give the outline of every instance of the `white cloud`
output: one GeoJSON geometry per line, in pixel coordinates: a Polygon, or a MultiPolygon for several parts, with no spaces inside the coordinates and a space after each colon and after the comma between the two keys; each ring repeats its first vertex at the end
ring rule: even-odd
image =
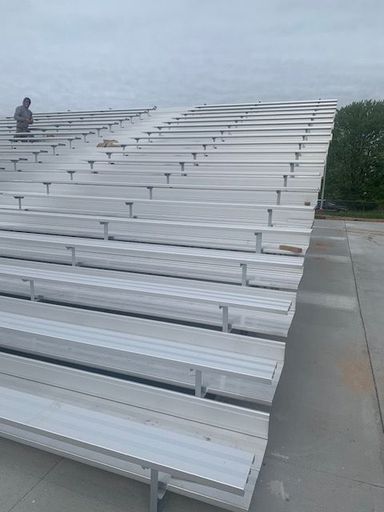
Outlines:
{"type": "Polygon", "coordinates": [[[383,60],[384,34],[382,27],[384,5],[381,0],[272,0],[268,2],[259,0],[21,0],[16,3],[6,0],[0,0],[2,23],[0,38],[1,77],[0,86],[0,113],[9,114],[25,95],[32,96],[34,110],[139,106],[156,103],[160,105],[187,105],[202,102],[241,101],[259,99],[338,97],[343,102],[381,95],[384,88],[383,60]]]}

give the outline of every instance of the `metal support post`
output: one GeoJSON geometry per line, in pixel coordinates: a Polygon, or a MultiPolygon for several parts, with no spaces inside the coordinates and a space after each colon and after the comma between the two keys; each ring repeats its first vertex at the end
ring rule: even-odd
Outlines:
{"type": "Polygon", "coordinates": [[[168,184],[170,183],[170,179],[171,173],[164,173],[164,174],[166,178],[166,183],[168,184]]]}
{"type": "Polygon", "coordinates": [[[43,183],[46,187],[46,193],[48,196],[50,192],[49,188],[52,183],[50,182],[43,182],[43,183]]]}
{"type": "Polygon", "coordinates": [[[184,172],[185,168],[185,162],[179,162],[181,170],[181,172],[184,172]]]}
{"type": "Polygon", "coordinates": [[[195,396],[201,398],[205,396],[206,390],[203,385],[203,378],[202,371],[197,369],[195,371],[195,396]]]}
{"type": "Polygon", "coordinates": [[[256,240],[256,253],[262,253],[262,232],[255,232],[256,240]]]}
{"type": "Polygon", "coordinates": [[[296,153],[295,151],[295,159],[298,160],[299,160],[301,154],[298,150],[296,153]]]}
{"type": "Polygon", "coordinates": [[[101,221],[100,224],[103,225],[104,230],[103,235],[104,240],[109,240],[109,229],[108,231],[109,226],[109,222],[107,221],[101,221]]]}
{"type": "Polygon", "coordinates": [[[30,299],[31,301],[35,301],[36,300],[35,291],[35,287],[34,280],[32,279],[25,278],[21,280],[24,282],[29,282],[30,286],[30,299]]]}
{"type": "Polygon", "coordinates": [[[324,172],[322,177],[321,188],[321,192],[320,207],[321,211],[323,209],[325,193],[326,176],[327,166],[326,164],[324,167],[324,172]]]}
{"type": "Polygon", "coordinates": [[[150,506],[149,508],[150,512],[158,512],[158,489],[159,485],[158,476],[158,470],[151,469],[150,472],[150,479],[151,477],[150,486],[150,506]]]}
{"type": "Polygon", "coordinates": [[[292,162],[290,162],[290,172],[293,173],[294,173],[295,168],[295,164],[292,162]]]}
{"type": "Polygon", "coordinates": [[[270,208],[268,208],[268,226],[271,227],[273,226],[272,220],[273,210],[270,208]]]}
{"type": "Polygon", "coordinates": [[[242,286],[246,286],[248,285],[247,272],[247,264],[245,263],[240,263],[240,265],[242,273],[242,277],[241,282],[242,286]]]}
{"type": "Polygon", "coordinates": [[[14,167],[14,171],[18,170],[17,169],[17,163],[19,160],[12,159],[11,162],[13,163],[14,167]]]}
{"type": "Polygon", "coordinates": [[[149,192],[149,199],[152,200],[153,198],[153,188],[155,187],[151,186],[147,186],[147,188],[149,192]]]}
{"type": "Polygon", "coordinates": [[[277,197],[276,200],[276,204],[279,205],[281,204],[281,190],[276,190],[277,197]]]}
{"type": "Polygon", "coordinates": [[[220,307],[222,310],[222,331],[225,332],[229,332],[229,321],[228,306],[224,305],[220,305],[220,307]]]}
{"type": "Polygon", "coordinates": [[[90,169],[93,170],[95,161],[93,160],[88,160],[88,162],[90,165],[90,169]]]}
{"type": "Polygon", "coordinates": [[[18,209],[21,210],[22,208],[22,199],[24,199],[24,196],[18,195],[13,197],[18,200],[18,209]]]}
{"type": "Polygon", "coordinates": [[[38,163],[38,156],[40,152],[35,152],[37,151],[33,152],[34,158],[35,158],[34,162],[37,163],[38,163]]]}
{"type": "Polygon", "coordinates": [[[133,216],[133,205],[134,203],[130,201],[124,203],[128,206],[129,206],[129,218],[132,218],[133,216]]]}
{"type": "Polygon", "coordinates": [[[196,160],[197,158],[197,152],[193,152],[191,153],[192,155],[193,160],[196,160]]]}
{"type": "Polygon", "coordinates": [[[161,512],[163,508],[163,500],[167,487],[167,483],[160,481],[159,476],[159,471],[154,469],[150,469],[150,501],[149,512],[161,512]]]}
{"type": "Polygon", "coordinates": [[[74,175],[76,171],[72,171],[70,170],[66,172],[70,175],[70,180],[73,181],[73,175],[74,175]]]}
{"type": "Polygon", "coordinates": [[[109,159],[111,159],[112,152],[106,152],[108,160],[109,159]]]}
{"type": "Polygon", "coordinates": [[[284,175],[283,177],[284,181],[284,187],[287,187],[288,181],[288,175],[284,175]]]}
{"type": "Polygon", "coordinates": [[[71,262],[72,266],[76,266],[77,265],[76,256],[76,248],[73,246],[67,246],[66,249],[71,251],[71,262]]]}

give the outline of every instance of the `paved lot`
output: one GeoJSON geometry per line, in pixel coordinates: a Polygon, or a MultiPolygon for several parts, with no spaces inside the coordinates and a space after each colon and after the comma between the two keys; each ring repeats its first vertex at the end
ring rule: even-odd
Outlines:
{"type": "MultiPolygon", "coordinates": [[[[317,221],[298,299],[298,310],[290,331],[285,367],[274,403],[267,454],[251,507],[251,512],[384,512],[383,426],[379,403],[384,413],[384,223],[345,223],[341,221],[317,221]]],[[[0,440],[0,512],[143,512],[147,510],[148,488],[144,485],[8,441],[0,440]]],[[[219,509],[170,494],[165,505],[168,512],[219,512],[219,509]]]]}

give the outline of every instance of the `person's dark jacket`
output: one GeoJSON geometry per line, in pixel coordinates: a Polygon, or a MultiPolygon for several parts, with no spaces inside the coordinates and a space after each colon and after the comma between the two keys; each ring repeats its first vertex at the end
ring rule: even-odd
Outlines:
{"type": "Polygon", "coordinates": [[[16,131],[19,132],[24,132],[29,131],[29,127],[31,123],[27,121],[32,121],[33,123],[33,119],[31,110],[23,105],[21,105],[17,107],[15,111],[14,118],[16,121],[16,131]]]}

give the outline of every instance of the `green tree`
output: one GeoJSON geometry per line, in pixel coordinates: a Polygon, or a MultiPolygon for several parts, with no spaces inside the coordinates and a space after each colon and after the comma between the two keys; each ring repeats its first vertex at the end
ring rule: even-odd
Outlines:
{"type": "Polygon", "coordinates": [[[367,100],[353,103],[342,108],[336,114],[332,140],[329,150],[327,164],[326,197],[330,198],[359,201],[372,201],[384,204],[384,101],[367,100]]]}

